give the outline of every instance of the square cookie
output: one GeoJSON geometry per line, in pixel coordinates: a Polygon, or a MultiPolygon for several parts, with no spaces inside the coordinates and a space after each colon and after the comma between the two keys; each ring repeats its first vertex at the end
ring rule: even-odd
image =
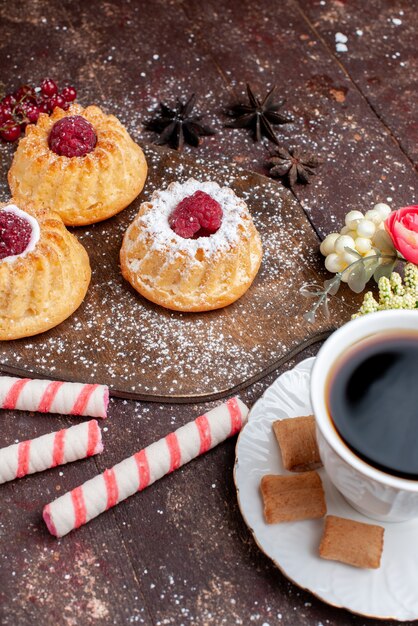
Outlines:
{"type": "Polygon", "coordinates": [[[316,471],[312,471],[293,475],[267,475],[262,478],[260,487],[264,505],[264,516],[267,523],[274,523],[317,518],[323,517],[326,513],[326,506],[324,492],[321,479],[316,471]]]}
{"type": "Polygon", "coordinates": [[[319,550],[320,556],[326,559],[340,561],[361,568],[371,568],[375,569],[380,567],[381,556],[383,548],[384,532],[384,528],[378,525],[368,524],[331,515],[326,517],[324,530],[319,550]]]}
{"type": "Polygon", "coordinates": [[[315,425],[315,419],[313,415],[278,420],[273,423],[273,429],[280,448],[284,467],[289,471],[300,472],[316,469],[322,465],[316,438],[315,425]]]}

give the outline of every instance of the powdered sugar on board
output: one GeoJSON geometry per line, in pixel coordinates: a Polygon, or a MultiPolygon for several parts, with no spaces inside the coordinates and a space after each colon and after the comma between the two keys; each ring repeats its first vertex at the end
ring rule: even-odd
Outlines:
{"type": "MultiPolygon", "coordinates": [[[[290,193],[277,183],[231,166],[221,165],[203,167],[174,152],[149,146],[145,149],[150,172],[144,191],[132,205],[116,217],[96,225],[73,230],[89,253],[92,267],[92,281],[84,303],[69,320],[47,333],[16,342],[3,343],[0,347],[0,362],[42,373],[50,377],[103,383],[118,391],[173,396],[211,393],[230,389],[285,355],[321,327],[310,327],[301,317],[310,304],[298,292],[303,282],[315,280],[322,265],[318,252],[318,240],[303,212],[290,193]],[[201,180],[212,180],[232,188],[247,204],[262,238],[264,253],[261,269],[252,286],[242,298],[227,308],[212,312],[189,314],[168,311],[149,302],[137,294],[121,276],[119,266],[119,252],[124,232],[136,214],[142,201],[148,200],[155,189],[164,188],[173,181],[183,182],[191,177],[201,180]]],[[[348,318],[351,312],[348,308],[337,316],[338,322],[348,318]]],[[[337,306],[343,309],[339,300],[337,306]]]]}

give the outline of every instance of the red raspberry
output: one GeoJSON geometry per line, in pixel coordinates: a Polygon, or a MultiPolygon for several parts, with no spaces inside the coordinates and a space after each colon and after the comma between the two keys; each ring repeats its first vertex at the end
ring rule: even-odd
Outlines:
{"type": "Polygon", "coordinates": [[[223,212],[219,203],[203,191],[196,191],[194,194],[183,199],[176,207],[169,217],[169,225],[174,232],[184,238],[191,238],[195,239],[212,235],[220,228],[222,220],[223,212]]]}
{"type": "Polygon", "coordinates": [[[12,212],[6,211],[0,211],[0,259],[3,259],[9,256],[21,254],[27,247],[30,241],[32,230],[31,224],[26,220],[12,212]]]}
{"type": "Polygon", "coordinates": [[[54,124],[50,132],[48,141],[49,147],[55,154],[69,157],[84,156],[93,150],[97,142],[97,137],[93,127],[86,119],[81,116],[69,116],[61,119],[54,124]]]}

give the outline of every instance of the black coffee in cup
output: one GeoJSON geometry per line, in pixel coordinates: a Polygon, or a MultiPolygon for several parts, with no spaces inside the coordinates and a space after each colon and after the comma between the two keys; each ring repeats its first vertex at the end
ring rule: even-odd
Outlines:
{"type": "Polygon", "coordinates": [[[391,331],[384,335],[380,334],[363,340],[348,349],[336,362],[329,375],[327,383],[327,399],[328,411],[337,432],[348,447],[358,456],[368,463],[387,473],[406,478],[418,480],[418,333],[403,331],[391,331]]]}

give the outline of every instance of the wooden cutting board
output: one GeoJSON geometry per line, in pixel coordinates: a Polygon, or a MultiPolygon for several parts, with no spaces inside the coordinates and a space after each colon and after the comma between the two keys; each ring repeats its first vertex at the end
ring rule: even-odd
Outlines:
{"type": "Polygon", "coordinates": [[[348,304],[341,298],[333,298],[331,322],[320,316],[315,325],[309,325],[302,316],[312,303],[298,292],[303,283],[324,280],[323,260],[318,251],[318,238],[299,204],[291,193],[280,184],[262,176],[230,166],[205,163],[184,158],[181,154],[151,145],[145,147],[150,172],[143,193],[133,204],[116,217],[96,225],[73,230],[90,255],[93,273],[90,287],[84,303],[71,318],[50,331],[32,338],[0,343],[0,360],[4,371],[74,381],[107,383],[115,395],[147,400],[184,402],[191,398],[214,399],[253,382],[311,343],[323,339],[336,326],[349,319],[357,299],[349,291],[348,304]],[[120,275],[119,252],[123,234],[144,200],[148,199],[155,188],[164,187],[174,180],[183,181],[190,177],[204,180],[211,179],[230,186],[247,202],[263,241],[264,253],[261,269],[251,288],[241,299],[229,307],[213,312],[187,314],[168,311],[140,297],[120,275]]]}

